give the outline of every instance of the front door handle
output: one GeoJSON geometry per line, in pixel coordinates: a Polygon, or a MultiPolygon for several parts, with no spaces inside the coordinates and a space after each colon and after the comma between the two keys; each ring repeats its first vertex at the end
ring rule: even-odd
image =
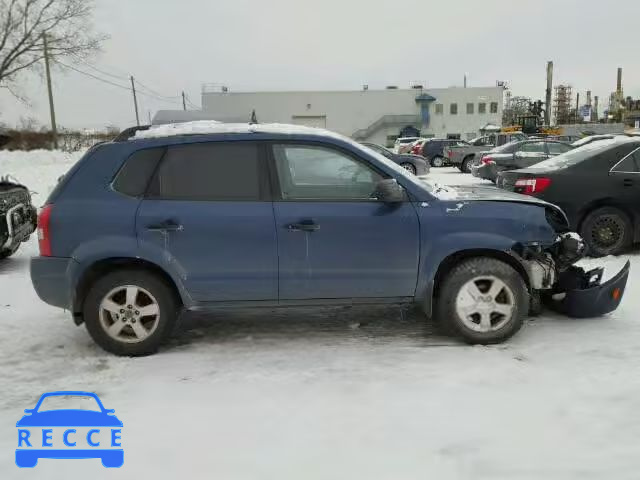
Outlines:
{"type": "Polygon", "coordinates": [[[166,220],[160,223],[148,225],[146,228],[148,231],[155,232],[170,232],[181,231],[185,228],[180,224],[174,220],[166,220]]]}
{"type": "Polygon", "coordinates": [[[302,221],[304,222],[290,224],[285,227],[290,231],[295,231],[314,232],[320,230],[320,225],[319,225],[312,221],[302,221]]]}
{"type": "Polygon", "coordinates": [[[623,186],[628,187],[633,186],[633,180],[631,179],[624,179],[623,182],[623,186]]]}

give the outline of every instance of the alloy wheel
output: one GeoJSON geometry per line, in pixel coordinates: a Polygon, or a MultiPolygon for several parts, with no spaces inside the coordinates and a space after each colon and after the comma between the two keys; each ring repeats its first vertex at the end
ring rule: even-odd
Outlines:
{"type": "Polygon", "coordinates": [[[515,296],[512,290],[505,282],[494,276],[480,276],[474,278],[463,285],[458,294],[455,301],[455,310],[465,327],[476,332],[485,333],[501,329],[512,319],[516,305],[515,296]]]}
{"type": "Polygon", "coordinates": [[[129,343],[138,343],[143,341],[153,334],[158,326],[160,318],[160,307],[158,302],[150,292],[140,287],[133,285],[123,285],[113,289],[105,295],[99,306],[99,318],[101,326],[110,337],[120,342],[129,343]]]}

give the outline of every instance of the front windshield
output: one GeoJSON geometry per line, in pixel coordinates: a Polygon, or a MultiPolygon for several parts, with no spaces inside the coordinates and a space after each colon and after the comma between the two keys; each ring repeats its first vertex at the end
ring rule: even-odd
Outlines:
{"type": "Polygon", "coordinates": [[[38,412],[57,410],[68,410],[73,409],[80,410],[101,411],[101,408],[94,397],[86,395],[49,395],[44,398],[38,408],[38,412]]]}

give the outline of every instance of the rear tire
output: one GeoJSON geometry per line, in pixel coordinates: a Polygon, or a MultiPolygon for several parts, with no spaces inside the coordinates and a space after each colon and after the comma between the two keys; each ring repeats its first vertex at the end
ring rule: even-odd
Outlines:
{"type": "Polygon", "coordinates": [[[529,310],[529,296],[527,287],[521,275],[509,265],[493,258],[481,257],[463,261],[451,270],[442,283],[436,305],[436,314],[438,321],[446,324],[449,329],[471,344],[493,344],[503,342],[519,331],[529,310]]]}
{"type": "Polygon", "coordinates": [[[431,159],[430,162],[431,167],[438,168],[443,167],[445,163],[444,157],[440,156],[436,156],[431,159]]]}
{"type": "Polygon", "coordinates": [[[108,273],[94,283],[90,289],[84,302],[83,314],[86,327],[93,340],[103,349],[116,355],[133,356],[149,355],[155,353],[171,332],[178,316],[178,303],[173,291],[164,280],[154,274],[144,270],[124,269],[108,273]]]}
{"type": "Polygon", "coordinates": [[[406,170],[414,175],[416,175],[416,168],[413,164],[409,163],[402,163],[400,166],[406,170]]]}
{"type": "Polygon", "coordinates": [[[473,156],[468,156],[466,157],[465,157],[460,167],[461,171],[464,173],[471,173],[471,162],[473,158],[473,156]]]}
{"type": "Polygon", "coordinates": [[[587,253],[592,256],[597,257],[619,254],[632,244],[633,236],[633,231],[632,223],[626,214],[622,211],[614,207],[602,207],[593,211],[586,216],[581,226],[580,233],[585,241],[587,248],[587,253]]]}

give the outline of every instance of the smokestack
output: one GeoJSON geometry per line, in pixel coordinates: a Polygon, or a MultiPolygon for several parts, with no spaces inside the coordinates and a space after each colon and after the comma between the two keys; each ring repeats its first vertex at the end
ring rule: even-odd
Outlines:
{"type": "Polygon", "coordinates": [[[617,93],[621,95],[622,91],[622,68],[618,68],[617,75],[617,93]]]}
{"type": "Polygon", "coordinates": [[[549,61],[547,64],[547,78],[546,95],[545,110],[544,119],[545,125],[550,125],[551,104],[552,98],[553,73],[553,62],[549,61]]]}

